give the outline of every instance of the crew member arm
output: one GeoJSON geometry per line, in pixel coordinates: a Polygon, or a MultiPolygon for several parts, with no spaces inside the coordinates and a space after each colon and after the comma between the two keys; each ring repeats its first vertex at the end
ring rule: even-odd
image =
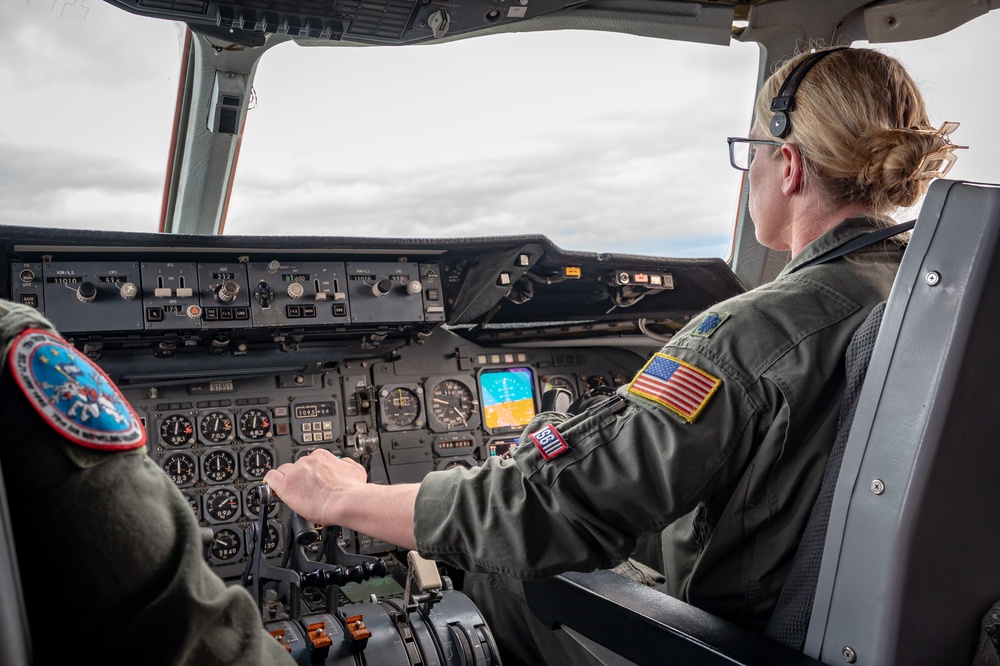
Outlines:
{"type": "MultiPolygon", "coordinates": [[[[526,435],[511,460],[491,460],[478,469],[431,473],[422,481],[416,501],[415,539],[420,553],[467,570],[498,572],[525,579],[543,577],[569,570],[586,570],[613,566],[630,556],[640,535],[658,531],[696,506],[698,501],[730,487],[740,475],[752,451],[760,404],[742,385],[702,358],[697,361],[722,380],[717,394],[706,400],[705,409],[693,423],[658,405],[633,398],[615,397],[615,403],[572,417],[556,427],[569,448],[548,460],[526,435]]],[[[524,433],[528,434],[542,427],[544,419],[536,419],[524,433]]]]}

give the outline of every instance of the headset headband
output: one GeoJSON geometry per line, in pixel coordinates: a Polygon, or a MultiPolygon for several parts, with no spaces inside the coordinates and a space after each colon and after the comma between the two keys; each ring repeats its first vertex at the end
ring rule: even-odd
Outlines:
{"type": "Polygon", "coordinates": [[[836,48],[815,52],[803,60],[795,67],[782,84],[777,94],[771,101],[770,110],[775,112],[769,124],[771,136],[778,138],[784,138],[790,130],[790,123],[789,114],[794,108],[794,94],[807,73],[816,63],[824,57],[836,51],[842,50],[849,47],[838,47],[836,48]]]}

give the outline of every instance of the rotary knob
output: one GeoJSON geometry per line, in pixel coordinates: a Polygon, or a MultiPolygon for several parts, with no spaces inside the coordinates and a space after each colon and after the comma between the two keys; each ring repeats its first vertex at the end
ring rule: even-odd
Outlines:
{"type": "Polygon", "coordinates": [[[406,288],[409,295],[419,295],[422,291],[422,285],[419,281],[415,280],[408,283],[406,288]]]}
{"type": "Polygon", "coordinates": [[[86,303],[94,301],[97,294],[97,289],[96,285],[88,281],[85,281],[79,285],[76,291],[76,296],[79,301],[86,303]]]}
{"type": "Polygon", "coordinates": [[[391,292],[393,282],[389,278],[385,278],[373,284],[372,288],[373,294],[377,297],[382,297],[391,292]]]}
{"type": "Polygon", "coordinates": [[[290,298],[295,299],[301,298],[304,294],[304,288],[302,284],[298,282],[292,282],[287,288],[287,293],[290,298]]]}
{"type": "Polygon", "coordinates": [[[232,280],[227,280],[218,288],[217,296],[220,301],[224,303],[230,303],[235,300],[240,288],[238,283],[232,280]]]}
{"type": "Polygon", "coordinates": [[[120,286],[119,291],[121,298],[125,300],[132,300],[138,293],[138,288],[134,283],[126,282],[120,286]]]}

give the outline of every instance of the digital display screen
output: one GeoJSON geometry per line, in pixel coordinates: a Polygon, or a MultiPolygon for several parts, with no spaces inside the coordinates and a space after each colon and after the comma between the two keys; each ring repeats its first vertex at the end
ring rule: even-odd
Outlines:
{"type": "Polygon", "coordinates": [[[535,415],[535,384],[532,372],[529,368],[511,368],[507,369],[486,370],[479,377],[479,382],[485,426],[490,429],[503,429],[525,427],[535,415]]]}
{"type": "Polygon", "coordinates": [[[506,458],[511,458],[519,443],[519,438],[513,438],[511,439],[499,440],[491,441],[488,448],[490,457],[506,458]]]}

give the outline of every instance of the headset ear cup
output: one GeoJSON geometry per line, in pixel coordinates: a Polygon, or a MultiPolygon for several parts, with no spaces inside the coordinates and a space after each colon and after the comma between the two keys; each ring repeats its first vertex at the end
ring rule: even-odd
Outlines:
{"type": "Polygon", "coordinates": [[[787,114],[780,110],[773,115],[769,125],[771,135],[776,138],[784,138],[788,132],[789,128],[789,120],[787,114]]]}
{"type": "Polygon", "coordinates": [[[801,82],[809,70],[820,60],[834,52],[847,49],[850,47],[837,47],[832,49],[814,52],[799,62],[782,83],[775,97],[771,100],[770,109],[774,114],[769,124],[770,134],[776,138],[784,138],[790,130],[790,120],[788,114],[795,108],[794,97],[801,82]]]}

